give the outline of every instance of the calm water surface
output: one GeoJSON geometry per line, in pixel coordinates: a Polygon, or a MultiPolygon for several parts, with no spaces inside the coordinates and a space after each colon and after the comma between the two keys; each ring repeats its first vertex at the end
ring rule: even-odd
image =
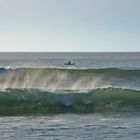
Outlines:
{"type": "Polygon", "coordinates": [[[103,53],[0,53],[0,67],[12,68],[25,67],[36,67],[34,68],[41,67],[53,67],[64,68],[68,68],[70,67],[69,66],[65,66],[64,63],[70,60],[71,62],[75,62],[76,65],[75,65],[71,67],[70,68],[87,68],[85,69],[92,68],[121,68],[136,69],[134,68],[140,69],[140,52],[126,53],[105,53],[101,52],[103,53]]]}

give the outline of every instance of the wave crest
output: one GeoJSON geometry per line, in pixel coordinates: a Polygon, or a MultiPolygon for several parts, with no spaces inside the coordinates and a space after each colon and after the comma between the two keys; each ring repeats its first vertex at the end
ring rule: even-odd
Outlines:
{"type": "Polygon", "coordinates": [[[124,88],[135,89],[139,90],[140,88],[140,70],[131,70],[111,69],[91,69],[87,70],[75,69],[67,69],[47,68],[25,68],[11,69],[7,69],[1,68],[0,71],[0,89],[13,88],[19,88],[17,89],[25,88],[46,89],[44,90],[53,89],[82,89],[92,89],[110,87],[110,86],[124,88]]]}

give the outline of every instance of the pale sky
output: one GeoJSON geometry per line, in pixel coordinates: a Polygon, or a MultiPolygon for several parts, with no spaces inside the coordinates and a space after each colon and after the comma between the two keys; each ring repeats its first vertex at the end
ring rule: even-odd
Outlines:
{"type": "Polygon", "coordinates": [[[0,0],[0,51],[40,51],[47,52],[53,51],[57,52],[80,51],[92,52],[103,51],[140,51],[140,0],[0,0]]]}

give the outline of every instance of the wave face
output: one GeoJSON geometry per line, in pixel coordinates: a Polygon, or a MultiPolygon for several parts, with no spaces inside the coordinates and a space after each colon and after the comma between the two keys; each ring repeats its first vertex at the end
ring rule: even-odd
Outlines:
{"type": "Polygon", "coordinates": [[[85,70],[71,69],[67,69],[47,68],[27,68],[7,69],[1,68],[0,71],[0,89],[14,88],[19,89],[23,88],[32,89],[56,90],[61,89],[70,89],[72,90],[79,89],[83,90],[88,89],[92,89],[110,87],[124,88],[131,89],[135,89],[139,90],[140,88],[140,70],[124,70],[112,68],[113,69],[89,69],[85,70]]]}
{"type": "Polygon", "coordinates": [[[9,69],[1,68],[0,71],[0,115],[9,115],[32,114],[41,114],[67,112],[79,112],[83,113],[107,111],[118,111],[139,110],[140,106],[140,70],[126,70],[111,68],[113,69],[88,69],[84,70],[80,69],[68,69],[46,68],[25,68],[9,69]]]}
{"type": "Polygon", "coordinates": [[[55,113],[72,112],[81,113],[102,112],[110,112],[115,111],[119,112],[130,111],[140,111],[140,91],[129,90],[125,89],[105,88],[107,89],[98,89],[91,91],[88,93],[80,93],[76,91],[62,91],[52,92],[42,91],[31,89],[9,89],[0,92],[0,115],[18,115],[25,114],[23,115],[34,114],[42,114],[55,113]]]}

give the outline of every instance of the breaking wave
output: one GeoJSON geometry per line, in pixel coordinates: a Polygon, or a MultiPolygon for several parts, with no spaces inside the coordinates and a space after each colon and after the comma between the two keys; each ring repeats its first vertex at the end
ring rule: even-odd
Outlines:
{"type": "Polygon", "coordinates": [[[122,111],[135,110],[139,111],[140,105],[140,70],[132,70],[111,68],[105,69],[69,69],[47,68],[25,68],[9,69],[1,68],[0,71],[0,115],[10,115],[33,114],[43,114],[54,113],[71,112],[86,113],[93,112],[116,111],[122,111]]]}

